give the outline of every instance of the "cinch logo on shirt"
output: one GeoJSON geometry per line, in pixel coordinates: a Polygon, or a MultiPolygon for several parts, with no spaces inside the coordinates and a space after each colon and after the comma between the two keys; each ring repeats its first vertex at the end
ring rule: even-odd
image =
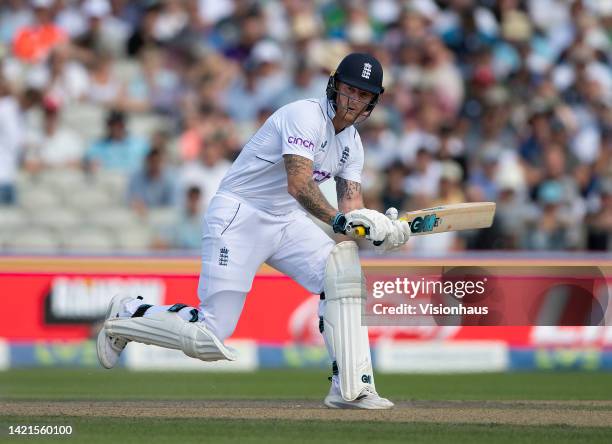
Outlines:
{"type": "Polygon", "coordinates": [[[308,140],[300,138],[300,137],[289,136],[288,139],[288,143],[302,146],[309,149],[314,149],[314,143],[308,140]]]}

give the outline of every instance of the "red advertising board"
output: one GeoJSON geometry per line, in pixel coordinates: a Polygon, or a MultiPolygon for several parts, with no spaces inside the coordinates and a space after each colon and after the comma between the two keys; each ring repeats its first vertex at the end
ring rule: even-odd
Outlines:
{"type": "MultiPolygon", "coordinates": [[[[157,303],[171,304],[179,302],[197,306],[198,260],[191,258],[166,259],[134,258],[99,258],[8,257],[0,259],[0,337],[13,341],[64,340],[77,340],[93,336],[92,324],[83,320],[90,316],[98,319],[112,291],[144,292],[145,300],[157,303]]],[[[256,278],[233,337],[237,339],[255,339],[259,344],[320,343],[317,314],[318,299],[291,280],[268,267],[264,267],[256,278]]],[[[380,339],[450,340],[493,339],[502,340],[513,346],[529,346],[536,340],[545,343],[560,338],[574,343],[612,345],[612,331],[586,327],[558,327],[555,331],[525,327],[390,326],[371,326],[369,331],[374,342],[380,339]]]]}
{"type": "MultiPolygon", "coordinates": [[[[14,275],[1,275],[2,291],[2,310],[0,310],[0,336],[12,340],[63,339],[82,339],[91,335],[89,324],[51,322],[45,317],[45,307],[53,296],[52,289],[56,281],[85,280],[92,282],[102,282],[106,279],[119,280],[129,284],[133,276],[119,275],[110,276],[93,274],[31,275],[14,275]]],[[[306,291],[288,278],[280,276],[258,276],[249,295],[234,336],[238,338],[254,338],[262,342],[281,343],[291,339],[286,324],[292,313],[302,302],[311,297],[306,291]]],[[[179,302],[198,306],[197,288],[198,280],[197,276],[168,276],[150,275],[138,277],[139,282],[162,281],[164,287],[162,303],[170,305],[179,302]]]]}

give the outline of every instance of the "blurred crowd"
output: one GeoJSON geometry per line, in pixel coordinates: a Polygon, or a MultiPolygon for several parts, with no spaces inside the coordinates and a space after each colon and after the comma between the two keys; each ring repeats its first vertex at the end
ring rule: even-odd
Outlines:
{"type": "Polygon", "coordinates": [[[0,7],[0,206],[19,206],[22,187],[51,171],[77,171],[85,176],[108,171],[125,179],[119,203],[141,217],[158,208],[176,209],[176,220],[168,222],[151,243],[152,248],[199,248],[199,219],[220,181],[245,142],[275,109],[296,99],[323,96],[329,74],[345,54],[353,50],[371,52],[384,64],[386,92],[372,115],[359,129],[367,153],[362,187],[367,207],[383,210],[390,206],[405,210],[470,201],[497,201],[497,216],[491,230],[420,238],[410,246],[423,251],[448,251],[465,249],[528,250],[608,250],[612,241],[612,2],[601,0],[263,0],[5,0],[0,7]],[[145,116],[155,118],[145,131],[129,126],[145,116]],[[101,111],[92,123],[90,109],[101,111]]]}

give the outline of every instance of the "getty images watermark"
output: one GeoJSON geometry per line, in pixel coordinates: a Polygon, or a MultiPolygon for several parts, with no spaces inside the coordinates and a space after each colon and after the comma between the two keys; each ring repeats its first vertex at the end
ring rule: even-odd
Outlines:
{"type": "Polygon", "coordinates": [[[365,267],[367,296],[363,307],[362,318],[363,325],[447,325],[499,326],[540,325],[612,325],[612,301],[609,289],[612,282],[612,270],[604,267],[578,266],[567,267],[537,266],[453,267],[413,266],[408,270],[365,267]]]}
{"type": "Polygon", "coordinates": [[[382,302],[374,303],[372,310],[375,315],[399,315],[403,314],[414,315],[443,315],[488,314],[488,306],[466,306],[459,302],[456,306],[451,306],[440,303],[423,302],[423,296],[443,295],[455,297],[459,301],[468,296],[483,295],[485,291],[486,277],[481,280],[471,281],[460,280],[443,282],[439,280],[430,280],[423,277],[417,280],[397,277],[393,280],[377,280],[373,282],[372,291],[372,298],[380,299],[386,296],[401,296],[409,299],[414,302],[388,305],[382,302]],[[415,301],[418,295],[419,299],[415,301]]]}

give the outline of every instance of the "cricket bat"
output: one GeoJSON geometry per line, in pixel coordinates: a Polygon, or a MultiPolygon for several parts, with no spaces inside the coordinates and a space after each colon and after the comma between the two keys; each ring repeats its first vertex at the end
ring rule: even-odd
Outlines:
{"type": "MultiPolygon", "coordinates": [[[[410,227],[411,235],[422,235],[453,231],[487,228],[492,225],[496,207],[496,203],[492,202],[475,202],[471,203],[463,203],[446,205],[409,212],[406,213],[398,219],[407,221],[410,227]]],[[[362,226],[353,227],[358,237],[364,237],[368,234],[366,228],[362,226]]]]}

